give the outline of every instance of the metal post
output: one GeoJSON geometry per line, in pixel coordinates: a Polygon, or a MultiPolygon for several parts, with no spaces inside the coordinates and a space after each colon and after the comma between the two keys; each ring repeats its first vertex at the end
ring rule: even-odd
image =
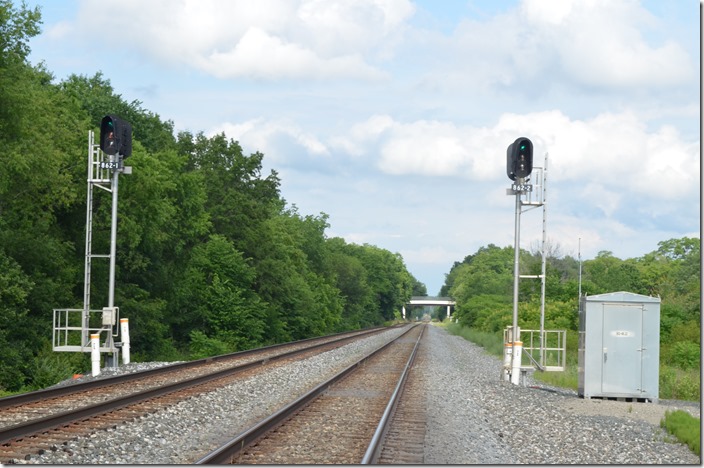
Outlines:
{"type": "MultiPolygon", "coordinates": [[[[521,203],[520,197],[522,192],[518,189],[516,192],[515,217],[514,248],[514,277],[513,300],[513,320],[512,335],[511,339],[512,343],[511,366],[511,383],[517,383],[518,375],[517,369],[520,365],[520,348],[516,349],[520,339],[518,324],[518,305],[519,283],[520,270],[519,266],[520,248],[520,225],[521,203]]],[[[520,180],[521,185],[524,181],[520,180]]]]}
{"type": "Polygon", "coordinates": [[[546,218],[547,214],[546,207],[546,195],[547,175],[548,153],[545,153],[544,166],[542,174],[542,188],[543,192],[542,197],[543,214],[542,229],[542,255],[541,278],[541,308],[540,331],[540,364],[544,369],[545,365],[545,348],[546,346],[544,330],[545,312],[545,300],[546,278],[546,218]]]}
{"type": "Polygon", "coordinates": [[[520,233],[520,225],[521,203],[520,199],[521,195],[521,191],[516,190],[515,217],[514,248],[514,276],[513,299],[513,341],[517,341],[519,339],[518,332],[518,304],[519,282],[519,277],[520,273],[519,266],[519,255],[520,233]]]}
{"type": "Polygon", "coordinates": [[[117,219],[118,189],[118,178],[119,172],[115,169],[112,174],[112,208],[111,237],[110,251],[109,280],[108,305],[110,308],[114,307],[115,272],[116,256],[117,219]]]}
{"type": "Polygon", "coordinates": [[[88,134],[87,195],[86,222],[85,251],[84,278],[84,304],[82,318],[82,325],[81,346],[89,346],[89,336],[90,294],[91,261],[92,228],[93,186],[92,182],[93,176],[93,167],[95,155],[94,150],[94,132],[90,130],[88,134]]]}
{"type": "MultiPolygon", "coordinates": [[[[111,233],[109,273],[108,307],[114,310],[115,271],[116,265],[116,255],[117,223],[118,191],[119,171],[115,168],[112,173],[112,182],[111,186],[112,198],[111,233]]],[[[118,367],[117,358],[117,354],[114,350],[114,345],[112,333],[112,329],[113,323],[107,333],[106,346],[111,349],[113,349],[111,363],[112,367],[118,367]]],[[[118,161],[119,157],[117,154],[113,156],[113,161],[118,161]]]]}
{"type": "Polygon", "coordinates": [[[582,271],[581,250],[581,236],[578,241],[578,254],[579,264],[579,268],[578,295],[578,304],[581,300],[582,291],[581,293],[582,280],[582,271]]]}

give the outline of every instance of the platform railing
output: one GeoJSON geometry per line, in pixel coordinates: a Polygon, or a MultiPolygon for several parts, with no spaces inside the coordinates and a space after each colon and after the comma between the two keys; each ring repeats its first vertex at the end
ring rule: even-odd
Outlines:
{"type": "Polygon", "coordinates": [[[541,345],[540,330],[521,330],[521,334],[528,339],[523,338],[523,350],[531,355],[535,360],[539,362],[545,371],[564,371],[566,366],[566,330],[543,330],[543,341],[541,345]]]}
{"type": "MultiPolygon", "coordinates": [[[[83,319],[84,309],[53,309],[53,320],[52,343],[53,351],[62,352],[91,352],[90,335],[106,333],[101,336],[101,343],[100,352],[115,352],[116,349],[104,346],[104,337],[107,338],[107,333],[111,333],[117,337],[117,331],[114,326],[106,323],[105,310],[88,310],[88,327],[83,328],[83,319]]],[[[117,321],[119,324],[119,317],[110,317],[111,321],[117,321]]]]}

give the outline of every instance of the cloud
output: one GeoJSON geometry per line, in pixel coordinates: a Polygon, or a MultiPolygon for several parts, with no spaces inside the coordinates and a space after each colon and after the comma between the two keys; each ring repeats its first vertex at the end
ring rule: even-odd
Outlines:
{"type": "Polygon", "coordinates": [[[223,133],[229,138],[239,142],[246,153],[258,151],[266,155],[267,161],[276,165],[296,166],[325,163],[329,153],[327,146],[313,135],[303,130],[296,125],[286,121],[266,120],[260,117],[240,123],[224,123],[212,129],[207,134],[211,136],[216,134],[223,133]]]}
{"type": "Polygon", "coordinates": [[[343,78],[367,80],[385,79],[388,75],[371,63],[389,56],[405,32],[405,23],[415,10],[408,0],[359,0],[354,2],[307,0],[259,0],[255,2],[236,2],[216,0],[153,0],[147,3],[136,0],[122,0],[119,8],[106,8],[102,2],[83,1],[75,29],[94,35],[109,31],[119,34],[121,45],[130,44],[141,52],[168,64],[192,67],[219,78],[287,79],[320,79],[343,78]]]}
{"type": "Polygon", "coordinates": [[[234,48],[225,52],[216,51],[206,56],[199,56],[196,62],[199,68],[218,78],[246,77],[260,79],[276,79],[282,77],[293,79],[313,78],[317,79],[340,78],[350,78],[376,80],[385,78],[386,74],[366,64],[360,55],[339,56],[328,59],[321,58],[313,51],[295,43],[286,42],[279,37],[273,36],[258,28],[252,27],[245,33],[234,48]]]}
{"type": "Polygon", "coordinates": [[[550,153],[549,169],[551,178],[558,181],[584,184],[597,183],[612,192],[632,191],[648,198],[679,199],[690,196],[699,189],[699,141],[685,142],[673,126],[663,126],[653,132],[632,112],[611,113],[607,112],[585,120],[571,119],[558,110],[521,114],[503,114],[492,127],[477,127],[449,122],[420,120],[408,123],[399,122],[388,116],[374,116],[354,126],[348,135],[332,138],[330,146],[342,152],[353,147],[352,155],[358,158],[365,154],[382,172],[395,175],[420,175],[446,177],[461,177],[476,181],[489,181],[505,178],[506,147],[519,136],[531,138],[534,144],[534,166],[541,166],[545,151],[550,153]]]}
{"type": "Polygon", "coordinates": [[[424,87],[457,89],[469,86],[498,91],[516,90],[534,98],[559,84],[573,89],[630,92],[645,89],[671,87],[698,82],[697,57],[690,56],[682,45],[670,40],[656,41],[646,33],[656,31],[661,23],[637,1],[583,0],[524,0],[515,8],[504,11],[486,20],[462,19],[451,36],[434,40],[430,49],[442,51],[432,61],[431,70],[419,81],[424,87]]]}

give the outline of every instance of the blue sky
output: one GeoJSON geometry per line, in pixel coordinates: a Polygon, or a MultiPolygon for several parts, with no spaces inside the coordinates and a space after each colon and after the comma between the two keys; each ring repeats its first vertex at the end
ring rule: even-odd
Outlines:
{"type": "MultiPolygon", "coordinates": [[[[537,167],[549,153],[547,237],[564,254],[576,257],[580,237],[582,258],[589,259],[606,250],[625,260],[656,250],[659,241],[686,236],[700,237],[700,3],[693,0],[535,0],[513,1],[477,0],[261,0],[27,1],[28,6],[40,5],[43,15],[43,33],[32,40],[32,63],[43,61],[58,81],[73,73],[91,76],[101,71],[120,95],[175,123],[176,129],[211,134],[222,132],[241,143],[246,152],[263,151],[266,169],[276,169],[282,180],[282,196],[303,214],[328,213],[331,226],[326,234],[357,243],[370,243],[401,254],[413,275],[427,286],[430,295],[438,292],[452,264],[490,244],[513,246],[514,198],[506,195],[505,148],[521,135],[533,140],[537,167]]],[[[533,210],[522,215],[521,247],[530,250],[541,238],[541,211],[533,210]]]]}

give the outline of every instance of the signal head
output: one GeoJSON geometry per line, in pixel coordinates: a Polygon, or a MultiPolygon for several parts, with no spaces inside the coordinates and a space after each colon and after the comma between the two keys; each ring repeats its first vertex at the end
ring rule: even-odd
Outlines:
{"type": "Polygon", "coordinates": [[[518,137],[507,149],[507,174],[510,179],[515,181],[518,178],[526,178],[531,174],[533,166],[533,145],[530,139],[523,137],[518,137]]]}
{"type": "Polygon", "coordinates": [[[100,135],[100,147],[105,153],[110,155],[119,154],[125,158],[131,155],[132,143],[132,133],[130,123],[114,115],[107,115],[101,120],[100,135]]]}

